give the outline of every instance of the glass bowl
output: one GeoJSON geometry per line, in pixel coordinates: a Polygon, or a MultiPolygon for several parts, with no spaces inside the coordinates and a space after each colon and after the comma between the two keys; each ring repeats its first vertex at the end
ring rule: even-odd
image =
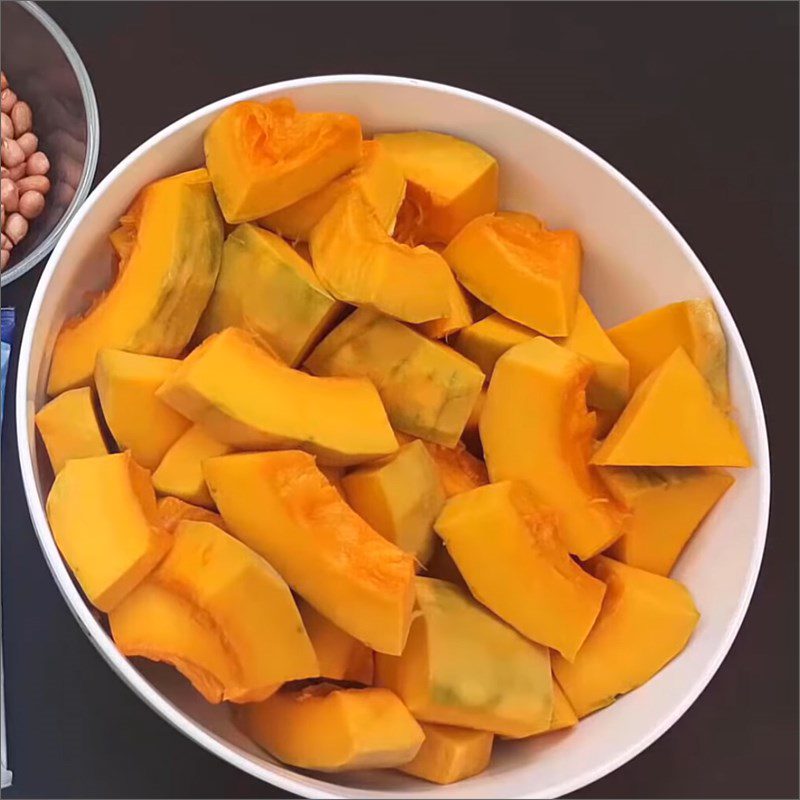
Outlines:
{"type": "Polygon", "coordinates": [[[51,186],[44,212],[32,222],[27,236],[13,250],[8,266],[2,273],[1,282],[4,286],[29,271],[49,254],[63,231],[89,193],[96,169],[99,146],[99,117],[94,92],[87,72],[76,50],[59,26],[34,2],[3,2],[1,39],[2,53],[2,68],[15,92],[31,106],[40,149],[45,152],[51,163],[49,175],[51,186]]]}

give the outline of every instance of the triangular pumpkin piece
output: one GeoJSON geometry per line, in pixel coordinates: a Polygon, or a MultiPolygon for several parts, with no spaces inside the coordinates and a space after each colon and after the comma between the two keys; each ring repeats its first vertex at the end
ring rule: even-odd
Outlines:
{"type": "Polygon", "coordinates": [[[591,308],[583,296],[579,294],[577,302],[574,325],[568,337],[555,340],[560,344],[590,360],[595,368],[587,386],[586,397],[589,406],[619,412],[626,404],[630,396],[629,379],[630,372],[628,360],[615,346],[595,316],[591,308]]]}
{"type": "Polygon", "coordinates": [[[711,389],[683,348],[677,348],[669,358],[640,384],[622,415],[592,459],[593,463],[601,465],[640,466],[715,466],[746,467],[751,465],[750,457],[736,425],[715,402],[711,389]]]}

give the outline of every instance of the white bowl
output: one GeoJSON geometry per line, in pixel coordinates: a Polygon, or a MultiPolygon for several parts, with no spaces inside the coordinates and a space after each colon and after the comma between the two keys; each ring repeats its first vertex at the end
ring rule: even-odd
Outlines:
{"type": "Polygon", "coordinates": [[[762,557],[767,527],[770,475],[767,436],[759,392],[742,339],[719,291],[685,241],[645,196],[613,168],[576,141],[534,117],[496,101],[451,87],[402,78],[353,75],[294,80],[250,90],[200,109],[158,133],[127,157],[99,184],[69,226],[46,267],[30,309],[20,353],[17,395],[17,422],[22,473],[31,516],[45,557],[64,598],[89,638],[121,678],[160,715],[197,743],[244,771],[287,790],[310,797],[551,797],[574,791],[625,763],[654,741],[680,718],[713,676],[731,646],[750,601],[762,557]],[[139,189],[156,178],[198,165],[202,160],[202,135],[209,123],[226,105],[245,99],[265,100],[289,94],[302,109],[346,111],[360,116],[366,131],[424,128],[445,131],[480,143],[500,160],[502,207],[534,211],[551,225],[578,229],[585,249],[583,290],[604,324],[611,325],[669,301],[706,296],[714,301],[727,336],[734,412],[756,466],[738,473],[736,483],[711,514],[681,559],[674,576],[688,585],[703,616],[686,650],[647,684],[567,732],[497,745],[491,766],[481,775],[450,787],[437,787],[391,771],[347,774],[329,778],[303,773],[274,762],[234,728],[225,707],[207,705],[176,673],[159,665],[131,662],[120,654],[77,588],[55,544],[43,509],[51,475],[43,448],[34,435],[33,411],[42,405],[53,341],[65,318],[81,308],[85,291],[102,287],[110,276],[111,254],[106,237],[139,189]]]}

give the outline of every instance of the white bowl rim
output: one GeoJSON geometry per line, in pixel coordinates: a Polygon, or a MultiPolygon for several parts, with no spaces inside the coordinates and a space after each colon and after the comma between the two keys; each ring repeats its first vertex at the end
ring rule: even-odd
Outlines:
{"type": "MultiPolygon", "coordinates": [[[[233,103],[258,97],[266,92],[287,91],[310,85],[351,83],[417,86],[484,104],[514,116],[579,150],[638,200],[652,213],[690,262],[712,298],[728,337],[728,347],[734,348],[741,362],[747,388],[754,399],[756,445],[765,457],[759,488],[760,514],[756,522],[755,543],[746,581],[723,640],[682,699],[661,723],[634,744],[599,766],[577,771],[574,777],[541,790],[536,797],[559,797],[593,783],[631,760],[664,734],[686,712],[711,680],[729,651],[746,614],[760,570],[768,526],[770,491],[769,447],[763,406],[751,362],[738,329],[724,300],[704,266],[671,222],[634,184],[592,150],[550,124],[512,106],[480,94],[441,83],[405,77],[355,73],[293,79],[244,90],[204,106],[162,129],[130,153],[98,184],[68,226],[44,270],[29,309],[20,350],[16,397],[16,422],[21,471],[27,501],[37,538],[50,570],[73,615],[101,655],[134,692],[173,727],[228,763],[266,782],[310,798],[370,797],[370,791],[349,789],[349,795],[324,789],[324,783],[278,765],[265,767],[252,763],[233,747],[221,741],[181,711],[152,686],[113,645],[79,593],[60,555],[38,496],[30,450],[27,411],[27,378],[20,381],[19,376],[28,376],[34,330],[44,297],[63,253],[76,230],[102,194],[129,165],[168,136],[206,114],[220,110],[233,103]]],[[[519,797],[535,797],[523,792],[519,797]]]]}

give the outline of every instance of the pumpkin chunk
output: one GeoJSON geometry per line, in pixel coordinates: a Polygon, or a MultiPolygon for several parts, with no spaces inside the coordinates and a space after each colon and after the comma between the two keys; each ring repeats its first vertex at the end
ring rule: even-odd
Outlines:
{"type": "Polygon", "coordinates": [[[699,614],[687,589],[674,580],[649,573],[604,557],[598,557],[590,567],[595,576],[607,584],[607,589],[603,607],[596,623],[573,663],[556,654],[553,658],[553,669],[559,683],[579,719],[610,704],[619,696],[645,683],[682,650],[695,628],[699,614]]]}
{"type": "Polygon", "coordinates": [[[341,323],[318,345],[305,362],[305,366],[315,375],[332,376],[336,375],[368,378],[377,388],[393,427],[401,432],[453,448],[459,440],[483,384],[484,376],[478,367],[447,346],[429,339],[410,327],[368,309],[358,309],[341,323]]]}
{"type": "Polygon", "coordinates": [[[549,650],[531,642],[475,602],[462,590],[443,581],[430,578],[416,578],[416,616],[406,646],[400,658],[383,655],[376,656],[376,683],[396,692],[418,720],[492,731],[499,734],[524,736],[548,729],[552,712],[552,685],[549,650]]]}
{"type": "Polygon", "coordinates": [[[233,230],[224,242],[220,271],[214,291],[198,327],[197,339],[201,340],[228,327],[243,328],[259,338],[290,366],[296,366],[344,310],[344,305],[331,297],[319,281],[309,263],[282,239],[274,234],[246,222],[233,230]]]}
{"type": "Polygon", "coordinates": [[[557,522],[553,514],[537,503],[530,488],[523,482],[502,481],[461,494],[449,500],[434,526],[475,598],[531,640],[559,651],[569,660],[573,660],[599,613],[605,591],[604,584],[587,573],[572,559],[559,537],[557,522]]]}
{"type": "Polygon", "coordinates": [[[294,590],[337,626],[378,652],[401,653],[408,633],[413,595],[414,559],[378,534],[348,506],[315,465],[313,457],[299,451],[228,455],[206,460],[202,467],[208,487],[230,531],[272,563],[294,590]]]}
{"type": "Polygon", "coordinates": [[[494,735],[490,732],[429,723],[420,723],[425,739],[417,755],[411,762],[400,768],[402,772],[439,784],[451,784],[480,773],[488,766],[491,756],[494,735]]]}
{"type": "Polygon", "coordinates": [[[386,148],[399,165],[408,182],[406,202],[409,206],[403,220],[398,220],[397,235],[400,240],[415,244],[422,242],[436,242],[447,243],[473,218],[497,209],[499,164],[492,156],[474,144],[446,134],[423,131],[381,134],[376,137],[386,148]]]}
{"type": "Polygon", "coordinates": [[[360,160],[362,140],[358,118],[347,114],[298,112],[290,98],[280,98],[270,102],[243,101],[226,108],[207,129],[204,140],[206,162],[218,201],[227,222],[233,224],[254,220],[286,207],[321,189],[331,181],[352,168],[360,160]]]}
{"type": "Polygon", "coordinates": [[[418,324],[418,330],[425,335],[434,339],[442,339],[471,325],[474,319],[472,309],[467,294],[455,279],[449,283],[448,294],[449,307],[445,317],[418,324]]]}
{"type": "Polygon", "coordinates": [[[607,409],[618,412],[626,405],[630,394],[629,383],[629,362],[614,345],[594,315],[588,303],[580,294],[577,301],[574,325],[569,335],[557,342],[589,360],[595,368],[589,380],[586,391],[587,405],[596,408],[607,409]]]}
{"type": "Polygon", "coordinates": [[[363,141],[361,159],[353,169],[312,194],[289,206],[260,219],[259,224],[293,241],[307,241],[314,227],[342,195],[353,188],[360,191],[374,212],[384,230],[391,235],[397,215],[405,193],[406,182],[402,172],[383,144],[377,141],[363,141]]]}
{"type": "Polygon", "coordinates": [[[626,533],[612,545],[608,554],[620,561],[660,575],[668,575],[684,547],[709,511],[734,482],[733,477],[721,470],[698,468],[641,468],[603,467],[598,472],[614,496],[629,510],[631,517],[626,533]]]}
{"type": "Polygon", "coordinates": [[[243,707],[237,715],[237,722],[243,730],[268,752],[285,763],[302,768],[328,772],[347,770],[398,767],[410,761],[417,753],[424,739],[422,730],[403,704],[392,692],[379,688],[342,689],[324,683],[297,690],[284,689],[263,702],[243,707]]]}
{"type": "Polygon", "coordinates": [[[207,458],[228,454],[234,449],[211,436],[200,425],[193,425],[172,445],[153,474],[153,483],[158,493],[175,496],[188,503],[207,508],[213,508],[213,501],[206,486],[202,471],[202,462],[207,458]]]}
{"type": "Polygon", "coordinates": [[[471,293],[509,319],[549,336],[568,336],[574,323],[581,269],[581,245],[577,234],[570,230],[547,231],[533,215],[512,212],[500,212],[481,216],[469,223],[450,243],[443,254],[461,282],[471,293]]]}
{"type": "Polygon", "coordinates": [[[344,477],[342,482],[346,498],[351,507],[379,533],[406,552],[412,554],[419,563],[425,564],[431,555],[435,538],[433,524],[444,504],[445,498],[437,467],[422,441],[416,440],[401,446],[397,454],[388,461],[356,469],[344,477]]]}
{"type": "MultiPolygon", "coordinates": [[[[547,730],[543,731],[535,735],[539,735],[575,726],[579,721],[577,716],[569,701],[553,675],[553,709],[550,724],[547,730]]],[[[520,737],[504,736],[503,739],[508,739],[529,738],[527,737],[520,737]]]]}
{"type": "Polygon", "coordinates": [[[202,426],[214,438],[235,448],[249,449],[302,447],[319,456],[322,462],[334,465],[348,465],[391,454],[398,448],[377,390],[368,380],[352,378],[318,378],[290,368],[257,344],[251,335],[240,329],[229,328],[211,336],[185,359],[181,367],[159,390],[158,395],[180,413],[202,426]]]}
{"type": "Polygon", "coordinates": [[[714,466],[745,467],[752,465],[749,455],[736,424],[716,402],[709,386],[683,348],[679,348],[639,386],[617,422],[592,459],[593,464],[627,466],[714,466]]]}
{"type": "Polygon", "coordinates": [[[90,602],[102,611],[110,611],[152,570],[170,548],[173,539],[159,524],[155,496],[148,472],[134,461],[128,452],[117,454],[69,460],[57,475],[47,499],[47,516],[58,547],[90,602]]]}
{"type": "Polygon", "coordinates": [[[59,333],[54,346],[47,390],[51,397],[71,387],[91,385],[96,357],[101,348],[113,348],[139,353],[169,357],[177,357],[189,341],[213,289],[219,267],[223,235],[222,221],[206,171],[197,170],[157,181],[144,188],[126,216],[135,242],[115,282],[81,317],[68,321],[59,333]]]}
{"type": "Polygon", "coordinates": [[[95,382],[105,420],[120,449],[130,450],[134,460],[142,466],[152,470],[158,466],[167,451],[192,424],[156,396],[157,389],[180,365],[179,360],[124,352],[119,350],[103,349],[98,354],[95,369],[95,382]]]}
{"type": "Polygon", "coordinates": [[[68,459],[96,456],[108,453],[108,449],[99,423],[91,388],[83,387],[65,392],[49,402],[35,414],[35,423],[44,443],[55,474],[62,469],[68,459]]]}
{"type": "Polygon", "coordinates": [[[561,688],[556,679],[553,680],[554,698],[553,713],[549,730],[551,731],[560,730],[575,726],[579,720],[568,699],[561,688]]]}
{"type": "Polygon", "coordinates": [[[319,662],[320,676],[332,680],[355,682],[370,685],[373,680],[373,652],[362,643],[341,629],[321,614],[312,606],[300,598],[297,605],[319,662]]]}
{"type": "Polygon", "coordinates": [[[632,391],[641,383],[679,347],[683,347],[699,371],[708,382],[720,406],[725,410],[729,410],[730,401],[727,370],[727,347],[724,334],[712,301],[698,299],[669,304],[638,316],[609,330],[608,335],[615,346],[629,361],[631,386],[632,391]]]}
{"type": "Polygon", "coordinates": [[[494,313],[463,329],[455,339],[454,348],[479,366],[488,378],[490,378],[498,358],[513,346],[534,339],[538,334],[531,329],[507,319],[500,314],[494,313]]]}
{"type": "Polygon", "coordinates": [[[309,243],[314,269],[320,279],[333,296],[345,302],[374,309],[408,322],[419,323],[444,317],[450,312],[455,280],[447,263],[440,254],[424,246],[413,248],[394,241],[384,229],[375,213],[359,191],[348,191],[337,201],[311,232],[309,243]]]}
{"type": "Polygon", "coordinates": [[[236,702],[251,702],[267,698],[284,681],[314,677],[319,675],[318,661],[289,588],[270,564],[235,538],[210,523],[184,520],[175,528],[173,548],[151,576],[152,581],[187,600],[199,609],[198,620],[204,620],[215,631],[231,654],[238,668],[237,680],[233,686],[226,686],[224,699],[236,702]]]}
{"type": "Polygon", "coordinates": [[[455,447],[449,448],[430,442],[425,442],[427,448],[437,466],[445,496],[449,498],[488,483],[488,476],[485,464],[481,460],[470,453],[462,442],[458,442],[455,447]]]}
{"type": "Polygon", "coordinates": [[[497,363],[488,390],[486,402],[480,418],[480,430],[489,476],[494,481],[516,479],[528,482],[541,501],[559,514],[561,537],[570,552],[585,560],[608,547],[623,531],[624,514],[589,464],[595,426],[594,415],[586,411],[585,387],[592,371],[589,361],[541,336],[508,351],[497,363]]]}
{"type": "Polygon", "coordinates": [[[221,703],[228,695],[237,693],[242,673],[235,657],[226,647],[212,619],[197,606],[183,596],[167,589],[150,580],[145,580],[123,599],[109,614],[109,623],[115,644],[124,655],[141,657],[170,664],[188,679],[209,703],[221,703]]]}
{"type": "Polygon", "coordinates": [[[186,520],[208,522],[215,525],[221,529],[226,530],[224,521],[220,515],[205,508],[191,504],[173,496],[169,496],[158,499],[158,509],[159,523],[166,531],[173,532],[181,521],[186,520]]]}

